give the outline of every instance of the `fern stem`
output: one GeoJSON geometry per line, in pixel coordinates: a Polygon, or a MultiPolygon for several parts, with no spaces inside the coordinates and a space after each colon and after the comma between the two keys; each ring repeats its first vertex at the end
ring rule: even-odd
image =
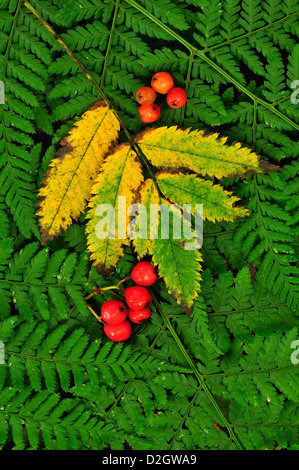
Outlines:
{"type": "Polygon", "coordinates": [[[258,309],[260,311],[271,309],[271,312],[275,307],[275,309],[286,308],[288,304],[284,303],[280,304],[277,305],[269,303],[271,304],[264,306],[261,305],[257,307],[258,306],[249,307],[247,308],[237,309],[232,312],[231,310],[227,311],[213,311],[208,314],[212,317],[223,316],[227,316],[236,315],[249,312],[254,312],[258,309]]]}
{"type": "Polygon", "coordinates": [[[279,367],[273,367],[261,368],[255,371],[250,370],[235,371],[237,372],[231,371],[229,373],[225,372],[221,372],[212,374],[208,374],[210,375],[205,378],[208,378],[206,379],[218,377],[216,378],[223,377],[239,376],[243,377],[245,375],[252,375],[258,376],[258,374],[270,373],[281,371],[290,371],[290,372],[294,370],[294,365],[290,362],[291,366],[279,367]]]}
{"type": "Polygon", "coordinates": [[[3,81],[4,81],[6,74],[9,53],[12,43],[12,41],[16,26],[18,17],[21,9],[21,1],[19,1],[19,2],[14,15],[14,18],[11,29],[8,39],[6,47],[5,54],[3,60],[2,80],[3,81]]]}
{"type": "Polygon", "coordinates": [[[206,394],[212,404],[217,412],[228,431],[231,438],[235,443],[239,450],[243,450],[243,447],[236,436],[233,430],[231,425],[223,414],[219,406],[206,384],[204,380],[204,376],[201,375],[188,352],[186,350],[183,344],[171,323],[168,317],[161,308],[159,303],[152,290],[151,291],[152,296],[154,304],[164,321],[164,322],[169,330],[186,360],[192,370],[198,381],[200,386],[206,394]]]}
{"type": "Polygon", "coordinates": [[[233,38],[231,38],[220,44],[217,44],[213,46],[209,47],[205,49],[206,52],[210,52],[220,47],[227,45],[229,45],[242,39],[249,37],[253,34],[255,34],[259,32],[264,31],[280,23],[281,23],[287,19],[298,14],[299,13],[295,12],[294,13],[287,15],[282,18],[281,18],[262,27],[258,28],[254,30],[249,33],[245,33],[239,36],[237,36],[233,38]]]}
{"type": "Polygon", "coordinates": [[[112,44],[112,40],[115,29],[116,20],[119,8],[120,2],[120,0],[116,0],[114,8],[114,12],[109,37],[108,43],[106,51],[102,70],[101,83],[101,87],[103,87],[106,75],[107,69],[107,60],[111,50],[112,44]]]}
{"type": "Polygon", "coordinates": [[[256,137],[257,119],[257,103],[255,100],[254,102],[253,117],[252,134],[252,147],[255,151],[256,141],[256,137]]]}
{"type": "Polygon", "coordinates": [[[254,101],[262,105],[271,111],[291,126],[297,130],[299,130],[299,126],[292,120],[286,116],[277,109],[271,104],[265,101],[257,96],[240,83],[232,76],[227,72],[220,67],[201,50],[198,49],[177,33],[173,29],[166,25],[134,0],[124,0],[129,4],[136,9],[141,12],[174,38],[177,40],[189,50],[189,52],[199,57],[214,69],[227,80],[233,84],[243,93],[248,96],[254,101]]]}
{"type": "MultiPolygon", "coordinates": [[[[187,73],[185,83],[185,90],[188,95],[188,93],[190,83],[192,67],[193,66],[194,54],[192,51],[190,54],[189,60],[187,73]]],[[[185,111],[186,107],[184,105],[181,111],[181,116],[179,124],[179,127],[182,127],[185,117],[185,111]]]]}

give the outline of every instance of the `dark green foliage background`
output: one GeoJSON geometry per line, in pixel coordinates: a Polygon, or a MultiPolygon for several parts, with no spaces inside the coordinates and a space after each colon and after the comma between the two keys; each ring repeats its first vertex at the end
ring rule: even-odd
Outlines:
{"type": "MultiPolygon", "coordinates": [[[[104,281],[90,265],[85,247],[84,218],[46,247],[41,246],[35,212],[38,188],[61,139],[85,110],[100,98],[91,83],[37,18],[18,0],[0,0],[0,78],[5,84],[6,105],[0,105],[0,339],[5,343],[6,363],[0,366],[0,446],[5,449],[123,449],[247,449],[299,448],[298,367],[291,362],[292,342],[298,339],[298,141],[298,106],[291,102],[292,82],[299,79],[298,4],[295,0],[142,0],[32,0],[31,4],[61,37],[113,102],[127,128],[133,135],[144,128],[138,117],[134,93],[139,86],[148,84],[154,71],[171,71],[177,84],[187,89],[188,103],[181,111],[163,107],[159,125],[176,125],[213,131],[246,145],[280,167],[279,171],[242,180],[226,180],[224,185],[241,197],[252,214],[247,219],[227,224],[204,224],[204,261],[202,291],[189,318],[159,284],[154,291],[156,301],[151,322],[137,327],[128,345],[111,344],[103,335],[101,326],[88,311],[84,297],[96,286],[106,286],[129,274],[135,261],[134,253],[129,250],[109,279],[104,281]]],[[[105,297],[99,295],[90,303],[98,310],[105,297]]]]}

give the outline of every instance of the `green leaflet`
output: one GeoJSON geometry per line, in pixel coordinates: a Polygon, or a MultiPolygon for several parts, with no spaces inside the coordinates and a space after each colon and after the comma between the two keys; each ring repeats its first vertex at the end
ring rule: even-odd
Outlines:
{"type": "MultiPolygon", "coordinates": [[[[154,264],[157,265],[159,274],[164,279],[168,292],[176,297],[178,302],[188,311],[192,305],[199,289],[199,284],[201,277],[199,273],[201,267],[200,263],[202,259],[200,252],[196,249],[185,249],[186,240],[182,239],[173,239],[170,231],[171,237],[164,239],[160,238],[153,241],[150,249],[153,259],[154,264]]],[[[195,243],[194,239],[189,243],[195,243]]],[[[171,221],[170,223],[170,229],[171,231],[171,221]]],[[[171,213],[170,220],[172,220],[171,213]]]]}
{"type": "Polygon", "coordinates": [[[158,183],[159,187],[164,194],[170,201],[183,207],[184,204],[190,204],[194,213],[195,208],[195,204],[203,204],[203,218],[214,222],[223,220],[228,221],[232,221],[237,217],[248,215],[247,209],[238,207],[233,207],[233,204],[239,199],[235,197],[231,197],[231,193],[224,191],[220,185],[214,185],[211,181],[198,178],[194,175],[170,175],[165,172],[157,174],[158,183]]]}
{"type": "Polygon", "coordinates": [[[154,166],[162,168],[188,169],[204,176],[214,176],[220,179],[224,177],[242,176],[249,172],[262,172],[258,156],[247,148],[242,148],[240,142],[230,146],[225,145],[227,138],[219,138],[219,134],[204,135],[204,131],[195,131],[178,129],[175,127],[166,128],[160,127],[156,129],[150,129],[139,135],[135,139],[141,149],[154,166]]]}

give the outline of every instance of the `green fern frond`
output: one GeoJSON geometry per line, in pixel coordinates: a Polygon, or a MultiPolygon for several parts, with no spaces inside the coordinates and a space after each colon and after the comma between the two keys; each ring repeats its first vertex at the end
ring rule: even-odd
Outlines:
{"type": "Polygon", "coordinates": [[[4,367],[0,369],[1,383],[5,382],[5,376],[8,375],[13,387],[20,391],[24,390],[28,379],[33,390],[40,391],[44,388],[51,392],[57,392],[60,388],[64,391],[69,391],[73,383],[74,390],[88,384],[95,390],[103,381],[112,387],[117,381],[123,382],[146,373],[156,373],[163,370],[180,370],[180,368],[164,361],[144,354],[132,353],[130,346],[124,346],[120,344],[113,346],[110,341],[103,343],[99,336],[95,341],[90,341],[83,328],[78,328],[71,331],[67,324],[63,324],[51,331],[47,322],[15,322],[17,318],[13,317],[2,322],[0,329],[0,338],[5,344],[5,352],[8,369],[4,367]]]}
{"type": "MultiPolygon", "coordinates": [[[[60,319],[67,318],[70,305],[75,305],[83,315],[89,314],[84,298],[84,292],[90,292],[95,284],[96,280],[90,282],[88,278],[93,272],[88,265],[88,257],[83,253],[79,257],[74,253],[68,254],[66,249],[58,250],[51,257],[48,248],[38,251],[38,243],[27,244],[19,253],[15,252],[11,259],[11,239],[1,241],[4,250],[2,255],[3,259],[1,267],[1,294],[6,302],[2,305],[1,318],[6,319],[13,303],[22,317],[28,320],[38,318],[49,320],[54,313],[60,319]]],[[[97,280],[99,283],[101,278],[98,274],[97,280]]]]}
{"type": "Polygon", "coordinates": [[[121,433],[114,435],[111,425],[105,425],[92,411],[86,402],[82,400],[69,398],[61,398],[59,394],[51,394],[47,390],[35,393],[27,386],[20,394],[13,388],[4,388],[0,394],[1,411],[0,411],[1,447],[5,444],[8,438],[12,436],[14,443],[14,450],[28,449],[33,450],[41,449],[45,447],[51,450],[100,449],[109,445],[113,448],[117,448],[122,438],[121,433]]]}

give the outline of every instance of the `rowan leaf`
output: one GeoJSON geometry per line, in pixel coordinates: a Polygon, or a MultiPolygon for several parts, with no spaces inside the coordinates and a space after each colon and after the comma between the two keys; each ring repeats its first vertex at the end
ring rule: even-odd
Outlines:
{"type": "Polygon", "coordinates": [[[232,221],[237,218],[249,215],[248,209],[241,207],[234,207],[233,204],[240,199],[235,196],[232,196],[232,192],[225,191],[220,185],[216,184],[209,180],[205,180],[194,175],[174,174],[173,175],[166,172],[161,172],[156,175],[159,188],[166,197],[173,203],[177,204],[182,207],[185,204],[190,204],[194,214],[195,204],[203,204],[203,218],[213,222],[218,221],[232,221]]]}
{"type": "Polygon", "coordinates": [[[185,249],[185,240],[176,240],[171,237],[167,239],[160,238],[153,241],[150,247],[150,252],[152,255],[153,263],[158,266],[159,275],[163,278],[169,293],[176,298],[178,303],[189,313],[194,301],[197,297],[200,290],[200,284],[201,276],[200,276],[202,257],[200,252],[195,249],[185,249]]]}
{"type": "Polygon", "coordinates": [[[129,222],[127,211],[130,205],[137,201],[137,192],[143,180],[140,163],[137,156],[128,143],[120,144],[115,150],[114,153],[110,155],[102,166],[101,171],[91,192],[94,195],[89,203],[88,222],[86,226],[87,240],[88,249],[91,253],[91,258],[100,271],[104,273],[108,272],[111,268],[115,267],[119,259],[123,254],[124,250],[124,246],[130,243],[127,237],[127,226],[129,222]],[[103,213],[99,213],[99,207],[102,203],[105,205],[103,213]],[[107,222],[101,217],[106,213],[107,222]],[[101,231],[103,238],[98,238],[101,231]],[[109,210],[107,204],[112,209],[108,215],[109,210]]]}
{"type": "MultiPolygon", "coordinates": [[[[139,192],[140,196],[139,200],[141,204],[145,207],[147,216],[147,222],[150,215],[150,206],[153,204],[160,204],[160,197],[156,186],[153,179],[147,179],[142,185],[139,192]]],[[[153,238],[157,235],[158,229],[158,225],[152,224],[147,223],[147,238],[141,238],[141,237],[133,239],[133,245],[137,253],[139,260],[143,257],[148,254],[151,243],[151,238],[153,238]]]]}
{"type": "Polygon", "coordinates": [[[138,135],[135,140],[150,162],[156,167],[167,169],[171,168],[180,169],[188,169],[193,171],[202,175],[214,176],[220,179],[224,177],[240,176],[255,172],[260,173],[263,171],[262,164],[259,160],[259,156],[251,150],[236,143],[230,146],[226,145],[227,137],[223,137],[219,138],[219,134],[216,133],[204,135],[204,131],[188,129],[184,130],[174,127],[162,127],[155,129],[150,129],[138,135]]]}
{"type": "Polygon", "coordinates": [[[117,139],[120,126],[116,117],[103,101],[99,101],[90,108],[75,125],[66,138],[61,141],[62,146],[57,153],[58,157],[53,160],[43,182],[44,186],[39,191],[40,202],[37,214],[40,218],[42,241],[45,242],[52,239],[62,231],[67,229],[72,224],[72,219],[76,219],[85,208],[91,193],[90,192],[105,157],[109,152],[117,139]]]}

